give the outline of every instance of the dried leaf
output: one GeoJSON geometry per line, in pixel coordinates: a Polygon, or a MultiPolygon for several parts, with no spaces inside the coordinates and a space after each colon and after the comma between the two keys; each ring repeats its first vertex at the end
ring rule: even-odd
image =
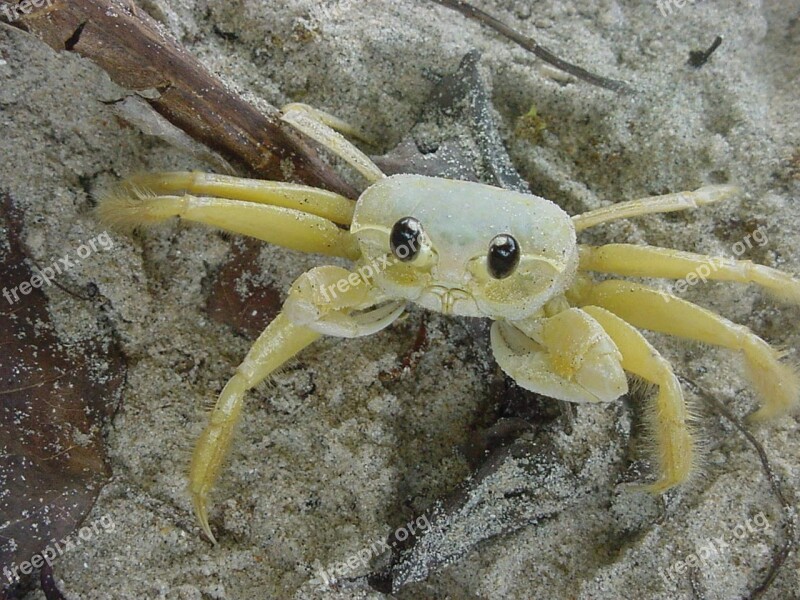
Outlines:
{"type": "MultiPolygon", "coordinates": [[[[119,387],[124,379],[125,367],[121,351],[113,344],[104,349],[99,342],[82,344],[68,348],[62,344],[50,322],[45,293],[36,287],[28,295],[19,294],[19,302],[2,301],[5,305],[0,315],[0,344],[4,348],[0,358],[0,567],[3,571],[3,588],[8,590],[10,577],[22,563],[43,550],[53,539],[60,541],[74,531],[90,510],[100,490],[110,475],[101,430],[111,417],[119,399],[119,387]]],[[[25,250],[21,240],[21,213],[12,207],[10,196],[0,196],[0,215],[5,225],[4,252],[0,261],[0,279],[8,289],[31,280],[34,273],[27,263],[25,250]]]]}
{"type": "Polygon", "coordinates": [[[211,285],[206,306],[206,312],[213,320],[230,326],[240,334],[253,338],[257,337],[277,315],[281,308],[280,293],[272,287],[257,283],[258,279],[252,272],[261,248],[261,243],[251,239],[246,239],[234,244],[229,258],[216,275],[211,285]]]}

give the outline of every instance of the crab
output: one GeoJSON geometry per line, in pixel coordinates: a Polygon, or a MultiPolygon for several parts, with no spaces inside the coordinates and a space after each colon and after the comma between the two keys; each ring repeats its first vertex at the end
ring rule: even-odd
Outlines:
{"type": "Polygon", "coordinates": [[[755,422],[791,412],[797,405],[800,380],[794,367],[783,362],[781,353],[744,326],[669,293],[631,281],[611,278],[595,283],[590,272],[637,277],[684,279],[699,271],[705,279],[756,284],[785,300],[800,304],[800,281],[787,273],[748,261],[725,259],[647,245],[613,244],[594,246],[577,243],[578,232],[619,219],[698,208],[738,195],[734,185],[711,185],[692,191],[622,202],[572,217],[548,199],[477,183],[411,174],[387,176],[341,133],[353,132],[344,122],[305,105],[293,104],[282,110],[282,119],[351,165],[368,183],[356,202],[332,192],[303,185],[195,172],[169,172],[133,176],[99,201],[99,217],[111,225],[131,228],[179,217],[301,251],[349,259],[355,267],[319,266],[300,276],[291,287],[281,311],[258,338],[221,393],[194,450],[189,471],[189,490],[197,519],[210,541],[216,542],[208,521],[208,498],[220,472],[248,391],[321,336],[353,338],[375,334],[394,323],[410,303],[449,315],[492,319],[491,348],[499,367],[525,389],[568,402],[604,403],[620,399],[628,390],[628,373],[656,386],[649,417],[658,477],[642,488],[658,494],[685,481],[698,468],[699,454],[692,416],[672,366],[639,332],[640,328],[724,347],[744,355],[747,376],[762,404],[750,417],[755,422]]]}

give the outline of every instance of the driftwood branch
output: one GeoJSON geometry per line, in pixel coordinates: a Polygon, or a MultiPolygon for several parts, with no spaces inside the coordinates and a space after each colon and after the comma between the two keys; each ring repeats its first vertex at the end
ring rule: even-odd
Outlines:
{"type": "Polygon", "coordinates": [[[182,46],[164,31],[161,25],[131,1],[125,0],[0,0],[0,21],[33,34],[57,51],[74,51],[104,69],[115,83],[140,94],[161,115],[199,142],[214,150],[245,173],[267,179],[280,180],[291,179],[353,197],[355,191],[335,173],[300,135],[280,121],[277,108],[264,114],[231,91],[182,46]]]}

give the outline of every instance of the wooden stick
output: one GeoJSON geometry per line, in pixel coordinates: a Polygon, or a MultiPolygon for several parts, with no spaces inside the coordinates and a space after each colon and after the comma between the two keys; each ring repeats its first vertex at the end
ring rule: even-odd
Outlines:
{"type": "Polygon", "coordinates": [[[303,136],[279,120],[279,112],[273,108],[264,114],[229,90],[181,45],[164,32],[164,28],[143,10],[128,0],[33,0],[18,4],[0,1],[5,7],[0,12],[0,21],[33,34],[57,51],[72,51],[90,60],[105,70],[114,82],[140,94],[156,111],[196,140],[217,152],[247,174],[271,180],[292,180],[327,189],[352,198],[356,191],[324,162],[303,136]]]}

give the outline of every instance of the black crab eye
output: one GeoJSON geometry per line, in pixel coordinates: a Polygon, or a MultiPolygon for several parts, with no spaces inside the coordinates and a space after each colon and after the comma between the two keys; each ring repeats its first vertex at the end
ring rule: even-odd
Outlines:
{"type": "Polygon", "coordinates": [[[419,255],[422,232],[422,227],[418,220],[411,217],[406,217],[396,222],[391,231],[390,238],[390,248],[395,257],[401,261],[406,262],[412,261],[419,255]]]}
{"type": "Polygon", "coordinates": [[[493,238],[489,245],[488,260],[488,270],[490,275],[496,279],[504,279],[512,274],[520,262],[520,251],[518,243],[511,235],[505,234],[500,234],[493,238]]]}

